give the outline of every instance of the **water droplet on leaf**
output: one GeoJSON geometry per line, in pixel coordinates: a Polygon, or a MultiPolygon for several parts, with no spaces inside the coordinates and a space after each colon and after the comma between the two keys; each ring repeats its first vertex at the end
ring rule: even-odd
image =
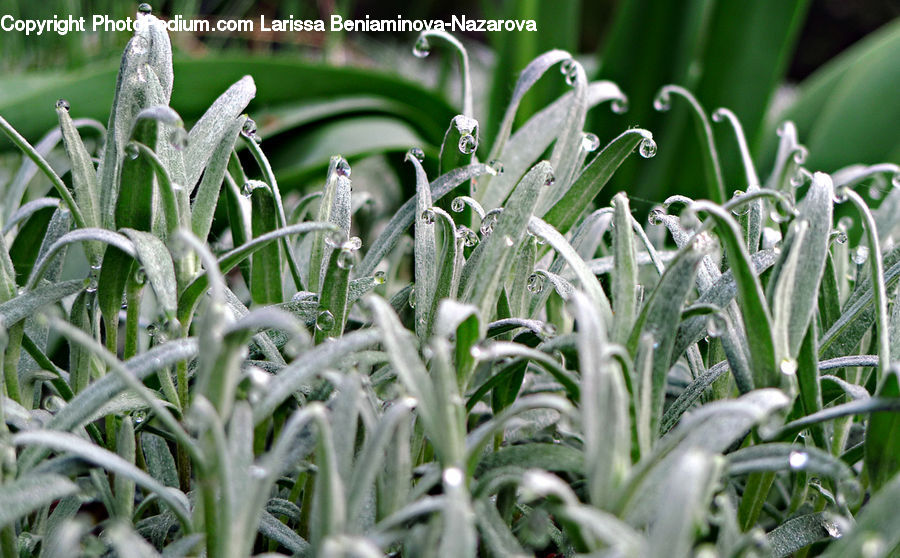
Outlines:
{"type": "Polygon", "coordinates": [[[781,362],[779,367],[782,374],[789,376],[793,376],[797,373],[798,365],[797,361],[792,358],[784,358],[781,362]]]}
{"type": "Polygon", "coordinates": [[[188,142],[188,134],[183,126],[176,126],[171,132],[169,138],[169,143],[175,150],[180,151],[186,147],[188,142]]]}
{"type": "Polygon", "coordinates": [[[653,100],[653,106],[655,110],[664,112],[670,110],[671,106],[671,100],[669,92],[663,89],[653,100]]]}
{"type": "Polygon", "coordinates": [[[421,217],[425,224],[433,224],[435,220],[435,212],[431,209],[425,209],[422,213],[421,217]]]}
{"type": "Polygon", "coordinates": [[[316,319],[316,328],[321,331],[326,332],[330,331],[334,328],[335,324],[335,319],[332,313],[328,310],[324,310],[319,312],[316,319]]]}
{"type": "Polygon", "coordinates": [[[148,15],[152,13],[152,6],[148,3],[141,3],[138,7],[138,14],[141,15],[148,15]]]}
{"type": "Polygon", "coordinates": [[[465,200],[461,197],[455,197],[451,203],[451,207],[452,211],[457,212],[462,212],[465,208],[465,200]]]}
{"type": "Polygon", "coordinates": [[[489,162],[489,165],[493,171],[495,175],[502,175],[504,171],[504,167],[502,162],[496,159],[494,159],[489,162]]]}
{"type": "Polygon", "coordinates": [[[428,56],[431,52],[431,48],[430,44],[428,40],[425,36],[420,36],[415,43],[413,47],[413,53],[416,57],[420,58],[424,58],[428,56]]]}
{"type": "Polygon", "coordinates": [[[69,112],[70,108],[70,106],[69,102],[65,99],[60,98],[56,102],[56,108],[59,109],[69,112]]]}
{"type": "Polygon", "coordinates": [[[650,138],[644,138],[641,142],[639,146],[639,153],[642,157],[647,158],[651,158],[655,156],[657,151],[657,146],[655,142],[650,138]]]}
{"type": "Polygon", "coordinates": [[[340,176],[349,178],[351,174],[351,168],[349,164],[345,159],[341,158],[336,165],[335,172],[340,176]]]}
{"type": "Polygon", "coordinates": [[[801,470],[805,468],[809,461],[809,457],[808,453],[800,451],[791,451],[789,455],[789,464],[791,469],[796,470],[801,470]]]}
{"type": "Polygon", "coordinates": [[[458,144],[458,148],[461,153],[466,154],[472,154],[477,148],[478,143],[476,139],[473,135],[469,134],[465,134],[460,137],[458,144]]]}
{"type": "Polygon", "coordinates": [[[339,268],[346,270],[352,269],[356,262],[356,256],[355,251],[347,249],[342,249],[339,253],[337,257],[337,264],[339,268]]]}
{"type": "Polygon", "coordinates": [[[612,99],[610,107],[612,112],[616,114],[622,114],[628,112],[629,108],[629,103],[626,97],[612,99]]]}
{"type": "Polygon", "coordinates": [[[591,133],[584,133],[582,140],[582,149],[587,152],[592,152],[596,151],[599,147],[600,143],[599,138],[595,134],[591,133]]]}
{"type": "Polygon", "coordinates": [[[537,294],[541,293],[544,287],[544,279],[542,275],[537,273],[532,273],[528,278],[526,286],[527,290],[533,294],[537,294]]]}
{"type": "Polygon", "coordinates": [[[867,246],[859,246],[852,252],[851,257],[853,261],[856,265],[863,265],[867,261],[869,254],[869,250],[867,246]]]}
{"type": "Polygon", "coordinates": [[[661,225],[663,222],[663,218],[666,214],[665,211],[659,208],[653,208],[650,212],[648,216],[648,222],[652,225],[661,225]]]}
{"type": "Polygon", "coordinates": [[[129,142],[125,147],[125,154],[129,159],[134,160],[138,158],[140,152],[137,144],[133,142],[129,142]]]}
{"type": "Polygon", "coordinates": [[[407,152],[406,159],[409,160],[411,156],[420,162],[423,162],[425,157],[424,151],[422,149],[415,147],[417,148],[412,148],[407,152]]]}

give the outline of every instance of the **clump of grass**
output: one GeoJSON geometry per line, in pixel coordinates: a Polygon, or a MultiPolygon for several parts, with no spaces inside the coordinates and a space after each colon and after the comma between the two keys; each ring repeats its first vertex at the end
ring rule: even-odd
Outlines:
{"type": "MultiPolygon", "coordinates": [[[[226,90],[189,132],[169,105],[173,76],[168,36],[152,15],[140,15],[145,24],[126,47],[103,147],[92,155],[78,129],[101,124],[71,119],[68,102],[58,102],[59,133],[70,166],[66,181],[46,162],[47,145],[33,148],[0,117],[0,126],[27,157],[10,191],[21,192],[36,170],[48,177],[52,194],[7,208],[0,248],[1,392],[0,404],[0,547],[3,557],[62,554],[146,556],[285,554],[337,556],[496,556],[594,553],[625,556],[886,555],[896,551],[900,535],[890,507],[900,494],[900,455],[892,435],[898,420],[898,306],[888,303],[900,272],[900,253],[887,236],[896,190],[874,214],[852,187],[898,174],[896,165],[847,168],[830,176],[803,167],[805,152],[791,123],[784,124],[773,172],[761,183],[736,117],[725,108],[708,115],[687,90],[672,86],[660,90],[658,109],[687,100],[700,125],[711,202],[676,196],[652,211],[648,225],[634,219],[626,192],[615,195],[611,206],[591,210],[592,200],[632,152],[651,158],[658,149],[649,130],[626,129],[595,155],[598,138],[583,131],[588,110],[601,102],[623,107],[626,98],[612,82],[588,82],[582,66],[562,50],[543,54],[523,70],[487,159],[467,84],[462,114],[450,122],[438,160],[439,175],[429,178],[416,147],[405,158],[415,182],[415,196],[383,220],[357,219],[348,161],[334,156],[321,191],[287,207],[252,120],[242,113],[256,92],[249,76],[226,90]],[[571,90],[513,131],[517,104],[541,75],[559,66],[571,90]],[[733,138],[747,177],[740,192],[723,185],[713,134],[719,130],[733,138]],[[852,204],[866,233],[860,247],[848,247],[845,220],[833,225],[835,203],[852,204]],[[87,262],[82,276],[66,280],[62,262],[79,247],[87,262]],[[228,218],[220,237],[233,246],[214,250],[208,242],[217,208],[228,218]],[[400,241],[412,230],[413,256],[405,257],[400,241]]],[[[465,56],[462,46],[444,33],[428,33],[420,41],[445,42],[465,56]]]]}

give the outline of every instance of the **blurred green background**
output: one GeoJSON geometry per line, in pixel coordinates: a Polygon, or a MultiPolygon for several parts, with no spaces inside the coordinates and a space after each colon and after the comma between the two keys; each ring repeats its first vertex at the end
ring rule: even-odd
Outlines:
{"type": "MultiPolygon", "coordinates": [[[[593,79],[612,79],[629,96],[630,110],[620,116],[601,106],[590,113],[587,129],[606,143],[628,127],[639,126],[653,131],[660,149],[654,160],[628,160],[604,194],[627,190],[640,211],[676,192],[703,198],[707,192],[695,126],[683,103],[664,113],[654,111],[652,99],[662,85],[673,82],[693,91],[708,113],[721,106],[731,108],[741,120],[756,162],[765,175],[771,165],[779,122],[792,119],[810,153],[808,168],[831,171],[853,163],[900,162],[900,19],[900,3],[895,0],[610,0],[422,2],[326,0],[261,1],[245,0],[170,0],[152,4],[159,17],[251,18],[327,19],[332,12],[351,18],[450,19],[450,15],[536,20],[539,32],[471,33],[460,36],[470,51],[481,139],[479,154],[485,157],[520,70],[538,54],[555,47],[575,53],[593,79]]],[[[423,147],[433,165],[449,120],[461,109],[456,56],[437,48],[426,60],[411,55],[414,34],[362,33],[261,33],[243,34],[172,34],[176,60],[173,106],[189,124],[231,83],[246,73],[255,78],[259,94],[250,107],[284,188],[299,190],[322,179],[329,155],[340,153],[385,184],[397,184],[398,163],[409,146],[423,147]]],[[[78,33],[26,37],[16,32],[0,32],[0,113],[34,143],[57,123],[52,104],[62,96],[71,102],[73,116],[107,120],[119,57],[130,33],[78,33]]],[[[31,19],[102,14],[121,19],[134,14],[138,3],[107,0],[3,1],[0,13],[31,19]]],[[[727,190],[746,189],[733,136],[725,126],[714,124],[727,190]]],[[[525,98],[517,117],[519,124],[567,89],[562,75],[550,71],[525,98]]],[[[6,141],[0,143],[0,159],[11,164],[17,156],[6,141]]]]}

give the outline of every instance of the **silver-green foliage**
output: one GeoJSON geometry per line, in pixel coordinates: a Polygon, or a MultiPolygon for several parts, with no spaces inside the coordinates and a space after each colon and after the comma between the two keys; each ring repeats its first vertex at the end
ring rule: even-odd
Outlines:
{"type": "MultiPolygon", "coordinates": [[[[660,91],[662,109],[673,93],[688,100],[707,141],[701,164],[722,204],[676,196],[651,211],[649,225],[635,220],[627,193],[614,195],[612,208],[590,209],[595,197],[633,150],[651,158],[657,148],[649,131],[635,128],[619,134],[595,156],[598,138],[583,131],[587,110],[607,99],[621,110],[625,96],[610,82],[588,83],[582,66],[563,50],[543,54],[523,71],[493,147],[490,164],[479,163],[467,54],[446,34],[425,33],[416,45],[420,54],[437,38],[458,50],[463,61],[464,112],[449,125],[435,178],[420,149],[405,157],[415,177],[415,196],[385,218],[357,220],[348,161],[333,157],[320,196],[300,199],[301,209],[289,212],[252,120],[242,113],[256,91],[251,77],[231,85],[189,132],[168,104],[173,82],[169,37],[153,15],[141,14],[142,27],[125,50],[103,150],[92,156],[63,100],[56,106],[71,185],[1,117],[0,126],[62,198],[25,201],[20,183],[0,241],[0,552],[3,557],[41,555],[78,547],[85,555],[207,555],[215,558],[264,553],[336,556],[461,556],[547,553],[640,556],[784,556],[794,552],[878,556],[896,552],[900,527],[889,506],[896,498],[900,451],[895,434],[900,406],[897,305],[890,307],[900,268],[889,215],[874,213],[850,187],[898,177],[895,165],[846,169],[831,176],[803,168],[804,149],[787,123],[770,179],[760,184],[738,120],[725,108],[712,113],[712,122],[730,121],[746,179],[738,191],[726,192],[709,116],[688,91],[671,85],[660,91]],[[573,89],[513,131],[517,104],[539,78],[558,64],[573,89]],[[834,225],[835,204],[848,201],[855,207],[866,236],[849,251],[846,220],[834,225]],[[85,278],[61,279],[60,266],[72,245],[83,245],[90,269],[85,278]],[[207,243],[212,230],[230,232],[231,249],[207,243]],[[248,147],[258,168],[245,168],[236,151],[248,147]],[[411,227],[414,239],[411,259],[398,248],[411,227]],[[299,217],[318,199],[317,220],[296,222],[299,217]],[[230,226],[213,220],[220,203],[231,218],[230,226]]],[[[900,201],[898,189],[884,199],[886,211],[900,201]]]]}

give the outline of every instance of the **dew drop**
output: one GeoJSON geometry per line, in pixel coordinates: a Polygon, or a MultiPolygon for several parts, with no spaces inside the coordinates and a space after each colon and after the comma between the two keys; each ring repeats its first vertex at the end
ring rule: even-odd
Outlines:
{"type": "Polygon", "coordinates": [[[250,182],[248,181],[243,184],[241,191],[242,195],[246,198],[250,198],[252,193],[253,188],[254,190],[254,185],[250,182]]]}
{"type": "Polygon", "coordinates": [[[447,486],[456,487],[462,486],[464,479],[464,475],[461,469],[457,467],[451,467],[444,470],[443,475],[443,481],[447,486]]]}
{"type": "Polygon", "coordinates": [[[610,107],[612,112],[616,114],[623,114],[629,111],[629,103],[626,97],[612,99],[610,107]]]}
{"type": "Polygon", "coordinates": [[[345,241],[345,233],[340,230],[333,230],[328,232],[325,238],[325,244],[331,248],[337,249],[341,249],[345,241]]]}
{"type": "Polygon", "coordinates": [[[141,3],[138,7],[138,14],[143,16],[148,15],[152,13],[152,8],[150,4],[148,3],[141,3]]]}
{"type": "Polygon", "coordinates": [[[723,319],[717,314],[712,314],[707,317],[706,326],[708,335],[713,338],[719,338],[724,332],[725,327],[724,326],[723,319]]]}
{"type": "Polygon", "coordinates": [[[655,156],[657,151],[657,146],[655,142],[650,138],[643,138],[639,146],[639,153],[642,157],[647,158],[651,158],[655,156]]]}
{"type": "Polygon", "coordinates": [[[830,236],[832,238],[830,239],[839,244],[846,244],[848,240],[848,237],[845,231],[839,230],[832,230],[830,236]]]}
{"type": "Polygon", "coordinates": [[[884,195],[884,192],[880,186],[876,184],[874,184],[869,187],[868,191],[868,195],[873,201],[877,201],[882,199],[884,195]]]}
{"type": "Polygon", "coordinates": [[[475,345],[473,346],[472,346],[469,352],[470,352],[470,356],[475,359],[480,359],[484,352],[479,346],[475,345]]]}
{"type": "Polygon", "coordinates": [[[542,292],[544,287],[544,279],[542,275],[537,273],[532,273],[529,277],[527,281],[526,287],[529,292],[533,294],[538,294],[542,292]]]}
{"type": "Polygon", "coordinates": [[[433,224],[435,220],[435,212],[431,209],[425,209],[422,213],[421,217],[425,224],[433,224]]]}
{"type": "Polygon", "coordinates": [[[894,188],[900,188],[900,172],[893,174],[892,178],[891,179],[891,183],[894,188]]]}
{"type": "Polygon", "coordinates": [[[143,285],[147,282],[146,270],[142,267],[138,267],[134,274],[134,282],[138,285],[143,285]]]}
{"type": "Polygon", "coordinates": [[[134,160],[138,158],[139,154],[139,149],[136,143],[130,141],[125,147],[125,154],[129,159],[134,160]]]}
{"type": "Polygon", "coordinates": [[[784,358],[781,362],[779,367],[782,374],[789,376],[793,376],[797,373],[798,365],[797,361],[792,358],[784,358]]]}
{"type": "Polygon", "coordinates": [[[838,220],[837,227],[841,230],[845,232],[852,228],[854,225],[854,221],[851,217],[847,216],[843,216],[838,220]]]}
{"type": "Polygon", "coordinates": [[[406,160],[410,160],[410,157],[414,158],[420,162],[423,162],[425,157],[424,151],[420,148],[416,147],[410,149],[407,153],[406,160]]]}
{"type": "Polygon", "coordinates": [[[303,301],[314,300],[317,298],[317,294],[315,292],[307,291],[299,291],[291,297],[292,302],[299,302],[303,301]]]}
{"type": "Polygon", "coordinates": [[[356,262],[356,255],[355,251],[347,249],[342,249],[338,254],[337,259],[337,263],[338,267],[344,270],[348,270],[353,268],[356,262]]]}
{"type": "Polygon", "coordinates": [[[169,136],[169,143],[176,151],[182,151],[187,146],[188,140],[188,134],[183,126],[176,126],[171,132],[169,136]]]}
{"type": "Polygon", "coordinates": [[[502,162],[496,159],[494,159],[489,162],[489,165],[495,175],[502,175],[504,171],[504,166],[502,162]]]}
{"type": "Polygon", "coordinates": [[[557,326],[551,323],[543,323],[541,327],[541,332],[547,337],[552,337],[556,335],[558,331],[557,326]]]}
{"type": "Polygon", "coordinates": [[[465,200],[461,197],[455,197],[451,203],[451,207],[452,211],[457,212],[462,212],[465,208],[465,200]]]}
{"type": "Polygon", "coordinates": [[[763,227],[762,244],[763,249],[776,249],[782,240],[782,235],[780,230],[772,227],[763,227]]]}
{"type": "Polygon", "coordinates": [[[420,36],[415,43],[413,47],[413,53],[416,57],[420,58],[424,58],[428,56],[431,52],[431,48],[430,44],[428,40],[425,36],[420,36]]]}
{"type": "Polygon", "coordinates": [[[56,108],[59,109],[69,112],[70,108],[70,106],[69,102],[65,99],[60,98],[56,102],[56,108]]]}
{"type": "Polygon", "coordinates": [[[463,225],[459,225],[456,232],[457,237],[462,239],[464,244],[468,247],[472,247],[478,244],[479,240],[477,235],[474,231],[463,225]]]}
{"type": "Polygon", "coordinates": [[[413,287],[412,289],[411,287],[408,297],[408,303],[411,308],[415,308],[416,304],[416,298],[415,287],[413,287]]]}
{"type": "Polygon", "coordinates": [[[591,133],[584,133],[582,140],[582,149],[586,152],[590,153],[596,151],[599,147],[600,143],[599,139],[595,134],[591,133]]]}
{"type": "Polygon", "coordinates": [[[357,250],[361,249],[362,244],[362,240],[357,236],[351,236],[347,241],[342,244],[342,249],[357,250]]]}
{"type": "Polygon", "coordinates": [[[316,320],[316,328],[321,331],[326,332],[331,331],[334,327],[335,323],[335,319],[333,315],[329,310],[323,310],[318,313],[316,320]]]}
{"type": "Polygon", "coordinates": [[[47,411],[54,414],[62,410],[66,405],[66,401],[60,397],[55,395],[51,395],[44,399],[43,408],[47,411]]]}
{"type": "Polygon", "coordinates": [[[137,410],[132,412],[131,417],[133,422],[136,427],[141,424],[147,420],[148,414],[146,410],[137,410]]]}
{"type": "Polygon", "coordinates": [[[259,139],[257,135],[257,125],[255,121],[251,118],[247,117],[242,127],[241,133],[242,135],[259,143],[259,139]]]}
{"type": "Polygon", "coordinates": [[[565,76],[572,72],[574,68],[575,61],[570,58],[563,61],[560,66],[560,73],[565,76]]]}
{"type": "Polygon", "coordinates": [[[791,469],[796,470],[801,470],[805,468],[809,461],[809,457],[808,453],[800,451],[791,451],[789,455],[789,464],[791,469]]]}
{"type": "Polygon", "coordinates": [[[480,227],[480,231],[483,237],[491,234],[496,223],[497,219],[498,213],[494,212],[490,212],[485,215],[482,221],[480,227]]]}
{"type": "Polygon", "coordinates": [[[877,533],[867,533],[863,536],[865,537],[860,549],[862,558],[874,558],[883,556],[886,550],[884,540],[877,533]]]}
{"type": "Polygon", "coordinates": [[[867,246],[858,246],[851,254],[851,258],[856,265],[863,265],[867,261],[869,254],[869,250],[867,246]]]}
{"type": "Polygon", "coordinates": [[[504,236],[504,242],[507,247],[511,247],[515,244],[514,243],[513,239],[509,236],[504,236]]]}
{"type": "Polygon", "coordinates": [[[648,222],[652,225],[660,225],[663,223],[664,219],[663,219],[666,214],[664,210],[660,208],[653,208],[650,212],[648,216],[648,222]]]}
{"type": "Polygon", "coordinates": [[[374,281],[376,285],[381,285],[385,283],[386,279],[386,275],[384,271],[379,270],[375,272],[374,277],[374,281]]]}
{"type": "Polygon", "coordinates": [[[251,478],[258,480],[264,479],[268,475],[268,471],[264,467],[253,464],[248,469],[248,473],[251,478]]]}
{"type": "Polygon", "coordinates": [[[466,154],[472,154],[477,148],[478,143],[476,138],[470,134],[465,134],[460,137],[458,144],[458,148],[461,153],[466,154]]]}
{"type": "Polygon", "coordinates": [[[549,172],[545,180],[544,185],[544,186],[549,187],[554,185],[555,183],[555,175],[551,172],[549,172]]]}
{"type": "Polygon", "coordinates": [[[849,196],[849,186],[843,185],[835,188],[833,198],[834,203],[843,203],[847,201],[849,196]]]}
{"type": "Polygon", "coordinates": [[[345,159],[341,158],[336,165],[335,172],[340,176],[344,177],[349,178],[351,174],[351,168],[349,164],[345,159]]]}
{"type": "Polygon", "coordinates": [[[663,89],[653,100],[653,106],[655,110],[663,112],[670,110],[671,106],[671,100],[669,92],[663,89]]]}

